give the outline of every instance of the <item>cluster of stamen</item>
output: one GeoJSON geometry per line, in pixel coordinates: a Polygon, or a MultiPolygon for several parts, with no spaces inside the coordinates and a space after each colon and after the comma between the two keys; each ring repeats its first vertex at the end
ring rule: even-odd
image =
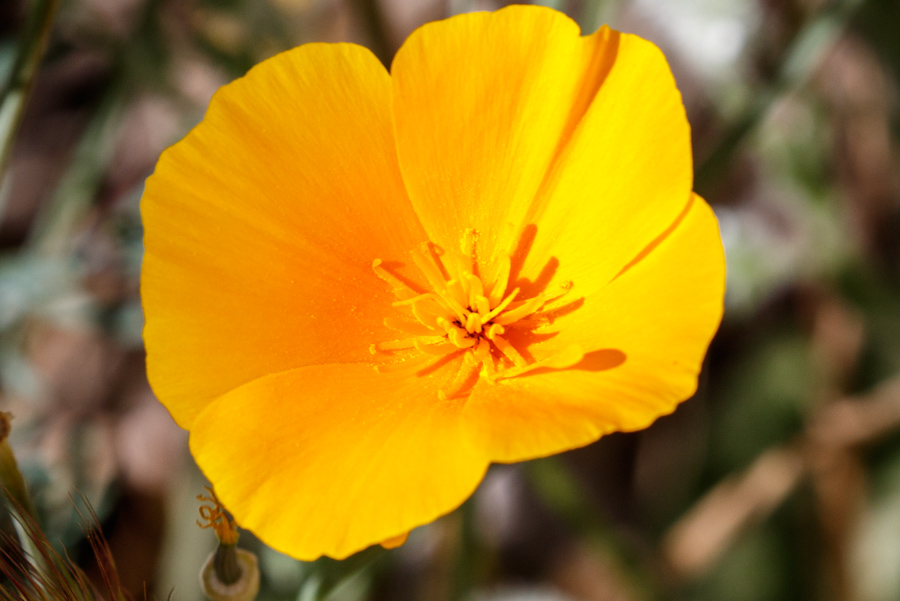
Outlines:
{"type": "Polygon", "coordinates": [[[449,398],[463,393],[481,376],[491,382],[520,375],[540,367],[558,368],[571,366],[581,360],[583,352],[573,347],[549,359],[538,361],[526,359],[509,340],[507,334],[509,328],[532,328],[542,324],[541,311],[568,291],[566,286],[557,297],[548,299],[542,292],[523,300],[520,286],[506,292],[510,282],[511,259],[507,255],[493,261],[489,269],[481,270],[475,256],[476,232],[467,229],[462,239],[460,251],[440,249],[434,245],[427,245],[412,254],[412,259],[432,291],[424,291],[387,269],[381,260],[374,260],[373,268],[378,277],[389,283],[398,299],[393,306],[410,310],[412,319],[391,316],[383,320],[386,326],[410,337],[371,345],[370,350],[373,354],[416,349],[422,353],[398,364],[380,364],[379,370],[405,369],[419,372],[459,354],[465,354],[460,369],[450,388],[439,392],[440,398],[449,398]]]}

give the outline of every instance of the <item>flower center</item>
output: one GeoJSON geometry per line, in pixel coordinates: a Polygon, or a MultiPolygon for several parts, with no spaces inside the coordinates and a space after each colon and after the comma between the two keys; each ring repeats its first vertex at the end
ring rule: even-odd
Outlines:
{"type": "Polygon", "coordinates": [[[415,349],[421,352],[419,356],[398,364],[379,365],[379,370],[407,369],[422,372],[459,354],[465,353],[461,368],[450,388],[439,393],[440,398],[449,398],[467,392],[481,376],[491,382],[520,375],[539,367],[560,368],[575,365],[585,354],[578,348],[573,347],[551,358],[539,361],[526,359],[509,338],[514,329],[531,329],[548,322],[542,314],[549,303],[562,297],[572,285],[565,286],[559,295],[548,299],[543,292],[524,299],[519,286],[509,291],[511,262],[509,255],[480,270],[475,253],[477,233],[470,229],[464,233],[459,251],[442,249],[430,243],[412,254],[413,261],[431,290],[422,290],[394,273],[380,260],[373,261],[373,269],[378,277],[391,285],[398,300],[392,305],[409,312],[406,316],[385,318],[384,324],[411,337],[374,344],[369,348],[373,354],[415,349]]]}

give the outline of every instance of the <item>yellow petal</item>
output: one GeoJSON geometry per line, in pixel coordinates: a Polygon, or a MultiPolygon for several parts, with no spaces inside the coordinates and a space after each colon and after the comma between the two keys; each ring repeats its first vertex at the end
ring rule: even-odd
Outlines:
{"type": "Polygon", "coordinates": [[[460,414],[465,400],[439,400],[438,391],[453,379],[456,365],[422,376],[400,373],[378,373],[370,366],[358,364],[305,367],[265,377],[234,390],[209,406],[195,421],[190,440],[191,452],[238,523],[277,549],[299,559],[310,560],[324,554],[339,559],[368,546],[393,539],[454,509],[473,492],[487,468],[487,458],[474,446],[460,414]]]}
{"type": "Polygon", "coordinates": [[[588,351],[583,360],[569,369],[540,369],[492,384],[479,382],[466,406],[466,415],[480,435],[493,461],[509,462],[547,455],[588,444],[608,432],[640,430],[671,410],[694,392],[705,351],[722,317],[725,265],[716,220],[709,206],[696,195],[676,228],[649,252],[607,286],[586,299],[581,307],[556,321],[550,329],[559,333],[531,347],[539,356],[553,356],[576,344],[588,351]]]}
{"type": "Polygon", "coordinates": [[[690,133],[681,98],[663,54],[651,43],[632,35],[621,34],[614,64],[598,93],[554,165],[526,220],[535,226],[534,237],[520,274],[533,280],[550,265],[554,283],[574,283],[573,294],[584,296],[591,294],[611,280],[623,266],[672,222],[683,208],[693,185],[690,133]]]}
{"type": "Polygon", "coordinates": [[[606,28],[587,38],[580,37],[578,26],[565,15],[547,8],[531,6],[511,6],[494,13],[472,13],[425,25],[412,34],[398,51],[392,66],[397,146],[403,175],[412,201],[432,241],[446,248],[457,248],[466,227],[477,230],[479,255],[485,259],[513,244],[519,229],[552,163],[579,122],[613,62],[619,34],[606,28]]]}
{"type": "Polygon", "coordinates": [[[359,46],[313,44],[268,59],[216,94],[202,123],[183,140],[165,152],[147,186],[142,202],[146,249],[142,277],[149,378],[156,393],[182,427],[190,428],[194,418],[211,400],[232,389],[267,374],[315,363],[370,360],[369,344],[397,337],[381,324],[395,298],[371,268],[373,259],[401,258],[425,238],[406,196],[394,151],[389,75],[369,51],[359,46]]]}
{"type": "Polygon", "coordinates": [[[407,541],[409,536],[409,531],[383,541],[381,541],[380,545],[386,549],[392,549],[397,548],[403,545],[407,541]]]}

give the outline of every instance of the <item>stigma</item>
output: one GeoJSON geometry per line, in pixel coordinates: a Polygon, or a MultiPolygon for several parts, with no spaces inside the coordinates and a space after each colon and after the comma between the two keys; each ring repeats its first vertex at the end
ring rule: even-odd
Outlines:
{"type": "Polygon", "coordinates": [[[406,370],[421,372],[456,355],[463,355],[459,371],[449,387],[438,394],[443,399],[464,395],[481,377],[491,382],[524,374],[539,367],[564,368],[579,362],[585,354],[578,348],[571,348],[543,361],[530,360],[511,342],[509,334],[516,329],[533,329],[548,322],[543,315],[549,304],[564,296],[571,287],[571,282],[564,285],[558,295],[548,298],[542,291],[525,299],[520,287],[510,287],[511,258],[506,255],[480,265],[476,255],[477,233],[468,228],[462,237],[459,250],[441,248],[427,243],[412,253],[412,260],[429,289],[419,289],[387,268],[379,258],[371,265],[377,277],[390,284],[397,299],[393,304],[399,312],[384,319],[384,324],[408,337],[370,345],[370,353],[375,354],[414,350],[419,352],[405,355],[405,360],[397,364],[379,364],[379,371],[406,370]]]}

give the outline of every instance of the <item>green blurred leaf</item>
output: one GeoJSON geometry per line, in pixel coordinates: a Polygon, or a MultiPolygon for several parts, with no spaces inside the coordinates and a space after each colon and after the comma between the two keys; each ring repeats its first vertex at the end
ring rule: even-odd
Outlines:
{"type": "Polygon", "coordinates": [[[358,579],[365,578],[365,573],[371,570],[388,554],[387,550],[378,545],[374,545],[341,561],[323,557],[309,564],[309,572],[298,593],[297,601],[324,601],[337,598],[332,595],[339,595],[343,586],[358,587],[362,584],[358,579]]]}
{"type": "Polygon", "coordinates": [[[743,468],[762,452],[789,439],[801,429],[804,417],[813,399],[816,377],[809,340],[797,332],[772,333],[761,341],[740,364],[719,394],[724,403],[712,428],[711,462],[724,474],[743,468]]]}
{"type": "MultiPolygon", "coordinates": [[[[59,0],[34,0],[20,40],[17,54],[9,74],[9,78],[0,94],[0,190],[1,192],[6,167],[18,127],[30,92],[48,41],[53,22],[59,5],[59,0]]],[[[3,205],[0,204],[0,216],[3,212],[3,205]]]]}

